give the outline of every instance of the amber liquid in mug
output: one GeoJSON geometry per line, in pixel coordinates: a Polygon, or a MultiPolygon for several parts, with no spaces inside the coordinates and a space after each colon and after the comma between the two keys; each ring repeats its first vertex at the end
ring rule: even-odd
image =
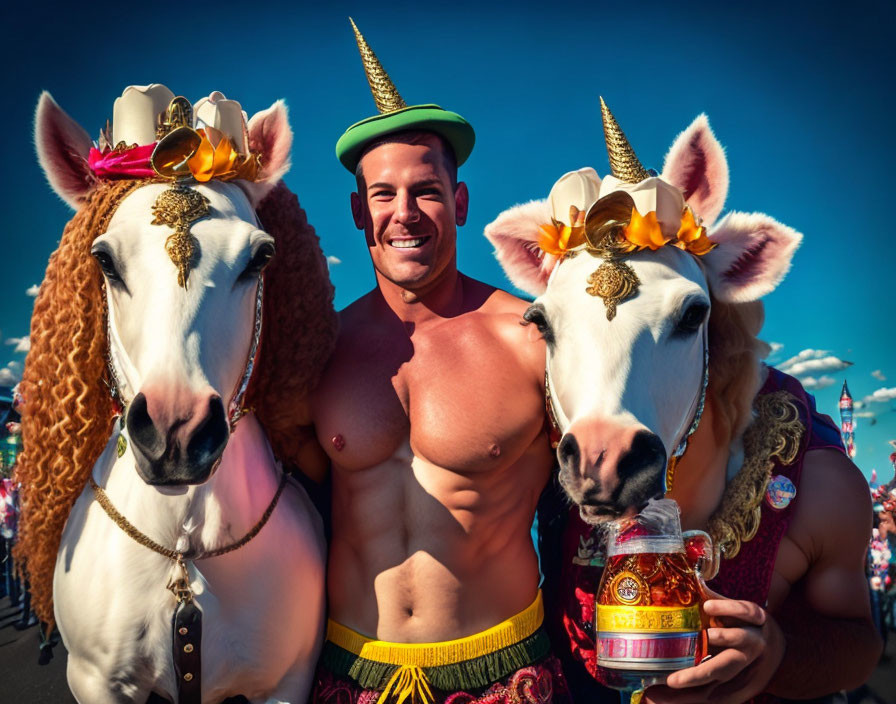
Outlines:
{"type": "Polygon", "coordinates": [[[628,690],[662,681],[670,672],[691,666],[702,657],[704,649],[700,617],[701,587],[696,573],[684,552],[658,553],[645,552],[636,554],[617,554],[608,559],[598,593],[596,615],[598,680],[611,687],[628,690]]]}

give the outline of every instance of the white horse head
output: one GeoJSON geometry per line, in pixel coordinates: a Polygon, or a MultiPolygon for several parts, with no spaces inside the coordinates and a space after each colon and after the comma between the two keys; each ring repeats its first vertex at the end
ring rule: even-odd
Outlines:
{"type": "Polygon", "coordinates": [[[299,402],[314,387],[335,341],[337,325],[325,259],[296,197],[279,180],[287,168],[292,137],[282,102],[246,121],[238,105],[217,93],[196,105],[196,125],[186,121],[193,108],[162,86],[129,87],[115,107],[111,141],[106,129],[97,149],[79,126],[44,93],[36,114],[36,143],[41,164],[56,193],[77,209],[50,261],[32,315],[32,344],[22,381],[24,450],[18,464],[25,497],[18,550],[31,581],[34,609],[44,621],[56,620],[69,653],[68,682],[79,701],[146,700],[152,690],[176,701],[179,682],[171,652],[174,599],[168,583],[190,592],[215,636],[202,642],[202,682],[206,698],[245,694],[271,701],[305,701],[321,640],[324,611],[324,540],[317,515],[304,490],[284,474],[276,459],[295,464],[301,451],[295,428],[305,422],[299,402]],[[111,521],[119,521],[102,497],[162,550],[134,540],[111,521]],[[153,172],[186,168],[177,184],[163,182],[153,172]],[[122,412],[109,387],[127,409],[122,431],[112,425],[122,412]],[[156,145],[159,110],[165,111],[165,137],[156,145]],[[235,422],[245,407],[255,411],[235,429],[235,422]],[[149,163],[149,155],[163,151],[166,159],[149,163]],[[240,548],[219,557],[215,551],[228,546],[240,548]]]}
{"type": "MultiPolygon", "coordinates": [[[[558,204],[559,193],[552,191],[551,201],[536,201],[507,210],[485,229],[504,270],[514,284],[536,297],[524,318],[539,328],[547,343],[547,379],[553,412],[562,435],[557,448],[562,486],[587,520],[597,522],[632,511],[663,491],[668,461],[682,448],[700,413],[706,373],[712,378],[713,358],[709,354],[709,370],[704,367],[706,355],[720,341],[712,339],[711,311],[754,301],[774,289],[786,273],[801,236],[767,216],[731,212],[716,224],[728,188],[728,169],[723,150],[702,114],[678,137],[667,156],[661,178],[652,177],[641,168],[640,186],[607,176],[602,183],[591,169],[567,175],[561,182],[592,180],[592,186],[573,188],[572,198],[558,204]],[[596,271],[604,260],[590,246],[552,256],[538,246],[543,226],[562,221],[570,205],[588,213],[589,224],[596,214],[615,210],[616,233],[633,219],[631,193],[640,189],[655,195],[663,237],[675,237],[685,203],[703,223],[715,248],[698,256],[672,245],[628,253],[617,257],[640,281],[632,295],[619,299],[614,318],[594,288],[596,271]],[[662,202],[674,204],[678,198],[674,222],[665,222],[662,202]],[[602,197],[591,207],[598,188],[602,197]]],[[[654,209],[635,193],[640,212],[654,209]]]]}
{"type": "MultiPolygon", "coordinates": [[[[107,305],[110,367],[123,402],[127,407],[126,424],[140,475],[148,483],[157,485],[196,484],[206,481],[229,440],[231,412],[256,344],[256,300],[260,293],[261,271],[274,254],[274,240],[259,221],[254,209],[287,168],[292,135],[282,101],[248,121],[248,143],[265,149],[264,167],[257,180],[211,181],[172,189],[171,184],[149,183],[135,188],[120,201],[102,233],[93,241],[90,251],[102,270],[107,305]],[[205,206],[205,214],[188,227],[193,250],[185,286],[179,284],[177,269],[165,246],[174,228],[156,217],[157,205],[165,192],[175,192],[175,199],[188,197],[205,206]]],[[[62,198],[75,206],[83,202],[93,185],[90,172],[84,169],[90,140],[45,92],[37,109],[36,141],[40,158],[50,183],[62,198]]]]}

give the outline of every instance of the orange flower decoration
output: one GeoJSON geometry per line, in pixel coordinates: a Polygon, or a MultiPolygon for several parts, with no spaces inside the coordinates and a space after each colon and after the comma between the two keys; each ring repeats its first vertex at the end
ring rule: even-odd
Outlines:
{"type": "Polygon", "coordinates": [[[682,216],[681,226],[677,234],[676,246],[689,252],[697,256],[702,256],[715,248],[718,245],[709,240],[704,227],[697,224],[692,210],[687,206],[682,216]]]}
{"type": "Polygon", "coordinates": [[[641,216],[637,209],[633,208],[630,222],[623,231],[623,235],[627,241],[636,246],[639,250],[648,248],[654,251],[665,245],[670,239],[663,235],[656,213],[652,211],[645,216],[641,216]]]}
{"type": "Polygon", "coordinates": [[[196,180],[200,182],[206,182],[213,179],[226,180],[241,178],[248,180],[254,180],[258,169],[258,160],[257,155],[251,154],[245,157],[241,156],[234,148],[228,137],[220,133],[212,136],[220,136],[217,146],[213,146],[205,129],[200,129],[196,131],[202,138],[200,145],[188,160],[187,165],[196,180]]]}
{"type": "Polygon", "coordinates": [[[584,226],[570,227],[554,220],[553,224],[540,226],[541,232],[538,239],[538,246],[546,253],[559,257],[563,257],[571,250],[581,245],[584,241],[584,226]]]}
{"type": "Polygon", "coordinates": [[[622,232],[626,242],[625,252],[638,251],[650,248],[653,252],[668,244],[689,252],[697,256],[702,256],[718,246],[707,238],[705,227],[698,225],[691,209],[687,206],[682,215],[680,227],[675,237],[667,237],[663,234],[655,212],[651,211],[645,216],[641,216],[637,209],[633,207],[631,221],[622,232]]]}
{"type": "Polygon", "coordinates": [[[552,224],[540,226],[541,231],[537,245],[546,253],[561,258],[565,256],[568,252],[582,245],[585,241],[585,233],[584,222],[586,213],[575,206],[570,206],[570,221],[573,225],[569,226],[552,218],[552,224]]]}

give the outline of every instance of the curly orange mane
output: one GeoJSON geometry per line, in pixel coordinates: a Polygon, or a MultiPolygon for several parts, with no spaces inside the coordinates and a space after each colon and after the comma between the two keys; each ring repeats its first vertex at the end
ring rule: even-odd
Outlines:
{"type": "Polygon", "coordinates": [[[100,184],[65,228],[59,247],[51,257],[36,300],[31,325],[31,349],[28,353],[20,389],[25,401],[22,410],[23,451],[18,457],[16,478],[21,484],[21,517],[15,555],[30,581],[34,611],[42,621],[53,622],[52,587],[56,556],[65,522],[110,434],[115,410],[105,383],[107,346],[101,271],[89,252],[94,239],[105,231],[105,226],[124,197],[144,183],[140,181],[120,181],[100,184]]]}
{"type": "MultiPolygon", "coordinates": [[[[51,257],[34,308],[31,329],[31,344],[20,389],[25,401],[22,411],[23,452],[19,455],[16,478],[21,484],[21,518],[15,556],[30,581],[35,613],[42,621],[53,623],[52,587],[56,558],[64,525],[111,433],[115,410],[107,385],[107,341],[101,271],[89,252],[94,239],[105,231],[107,223],[123,199],[147,181],[131,180],[100,183],[65,228],[59,247],[51,257]]],[[[287,462],[293,461],[289,438],[294,407],[316,383],[335,342],[337,322],[326,264],[317,237],[293,194],[281,182],[257,208],[264,227],[275,238],[277,254],[264,272],[265,288],[263,328],[257,363],[246,398],[267,430],[276,456],[287,462]]]]}
{"type": "Polygon", "coordinates": [[[252,409],[265,429],[276,457],[288,464],[296,464],[301,444],[297,442],[298,427],[310,423],[300,403],[315,386],[334,347],[338,330],[338,320],[333,304],[334,291],[318,238],[296,196],[281,181],[256,209],[264,230],[275,238],[276,254],[264,271],[263,323],[257,362],[246,396],[246,405],[252,409]]]}

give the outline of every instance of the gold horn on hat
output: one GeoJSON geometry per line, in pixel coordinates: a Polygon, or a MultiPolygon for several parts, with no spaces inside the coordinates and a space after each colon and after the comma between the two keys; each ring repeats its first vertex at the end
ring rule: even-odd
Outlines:
{"type": "Polygon", "coordinates": [[[392,112],[407,107],[405,102],[401,97],[394,84],[382,66],[377,57],[364,38],[352,18],[349,18],[353,29],[367,79],[378,111],[382,114],[392,112]]]}
{"type": "Polygon", "coordinates": [[[624,182],[635,184],[651,176],[640,162],[625,135],[602,97],[600,97],[604,133],[612,175],[624,182]]]}

